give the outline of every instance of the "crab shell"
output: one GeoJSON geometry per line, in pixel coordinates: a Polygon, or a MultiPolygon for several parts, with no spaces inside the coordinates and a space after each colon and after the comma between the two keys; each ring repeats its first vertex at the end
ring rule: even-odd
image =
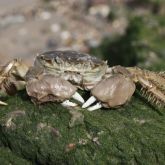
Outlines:
{"type": "Polygon", "coordinates": [[[28,78],[33,77],[33,75],[37,75],[37,73],[47,74],[51,74],[69,81],[73,84],[82,89],[88,90],[92,88],[96,84],[100,81],[102,80],[102,78],[105,74],[108,67],[107,62],[101,60],[93,56],[91,56],[87,54],[82,54],[75,51],[50,51],[38,55],[35,60],[34,65],[35,67],[32,68],[27,75],[28,78]]]}

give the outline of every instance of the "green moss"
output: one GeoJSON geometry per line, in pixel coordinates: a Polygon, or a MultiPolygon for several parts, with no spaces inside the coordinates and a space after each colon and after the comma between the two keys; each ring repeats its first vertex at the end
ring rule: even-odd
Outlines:
{"type": "Polygon", "coordinates": [[[14,165],[22,165],[22,164],[26,165],[30,165],[31,163],[27,161],[22,158],[19,157],[8,149],[9,148],[0,147],[0,156],[1,154],[0,159],[0,164],[7,165],[11,164],[14,165]]]}
{"type": "Polygon", "coordinates": [[[14,97],[9,98],[8,102],[10,106],[2,107],[0,113],[1,118],[0,131],[0,141],[3,146],[10,148],[13,153],[24,159],[30,160],[32,163],[47,164],[94,164],[92,163],[100,164],[104,164],[108,163],[113,164],[162,164],[165,160],[165,134],[164,136],[165,128],[165,112],[161,109],[156,109],[145,102],[145,100],[140,99],[138,95],[134,97],[129,104],[118,109],[108,110],[110,109],[103,109],[91,112],[84,110],[79,111],[84,115],[84,123],[71,128],[69,126],[70,116],[69,111],[58,104],[46,104],[39,107],[32,104],[29,99],[26,98],[24,93],[20,93],[14,97]],[[19,115],[12,120],[16,127],[5,126],[10,116],[11,112],[18,110],[25,111],[26,115],[19,115]]]}

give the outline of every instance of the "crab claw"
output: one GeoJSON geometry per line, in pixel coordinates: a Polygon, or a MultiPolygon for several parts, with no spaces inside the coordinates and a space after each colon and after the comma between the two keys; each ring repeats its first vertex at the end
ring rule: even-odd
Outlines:
{"type": "Polygon", "coordinates": [[[65,107],[76,107],[77,105],[77,104],[72,102],[68,100],[66,100],[60,104],[65,107]]]}
{"type": "Polygon", "coordinates": [[[78,89],[69,82],[59,77],[58,77],[51,75],[40,75],[38,78],[30,80],[27,83],[26,89],[29,96],[31,96],[36,103],[42,103],[51,101],[52,102],[62,102],[61,104],[66,107],[74,107],[78,105],[68,100],[71,98],[80,102],[80,103],[84,103],[84,100],[78,92],[75,91],[78,89]]]}
{"type": "Polygon", "coordinates": [[[97,97],[91,96],[82,106],[82,108],[86,108],[93,104],[97,99],[95,98],[97,97]]]}
{"type": "Polygon", "coordinates": [[[117,75],[114,75],[109,78],[105,79],[100,82],[91,90],[91,94],[92,96],[83,104],[82,108],[87,108],[88,106],[88,110],[91,111],[101,108],[102,106],[107,108],[111,108],[120,106],[124,104],[128,101],[129,101],[135,90],[135,85],[131,79],[120,74],[115,74],[117,75]],[[96,100],[100,101],[93,106],[89,107],[92,103],[93,104],[96,100]]]}
{"type": "Polygon", "coordinates": [[[85,102],[81,95],[77,92],[75,92],[72,96],[72,98],[83,104],[85,102]]]}
{"type": "Polygon", "coordinates": [[[2,101],[0,101],[0,105],[8,105],[8,104],[2,101]]]}
{"type": "Polygon", "coordinates": [[[101,108],[102,106],[102,105],[99,101],[98,103],[93,106],[92,106],[86,109],[89,111],[93,111],[101,108]]]}

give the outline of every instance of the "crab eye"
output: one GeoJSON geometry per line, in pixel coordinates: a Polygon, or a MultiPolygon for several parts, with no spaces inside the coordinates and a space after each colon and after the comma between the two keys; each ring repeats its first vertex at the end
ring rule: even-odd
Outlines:
{"type": "Polygon", "coordinates": [[[52,64],[52,61],[48,59],[46,59],[45,62],[51,64],[52,64]]]}
{"type": "Polygon", "coordinates": [[[43,60],[45,60],[44,57],[44,55],[40,55],[40,57],[39,58],[43,60]]]}

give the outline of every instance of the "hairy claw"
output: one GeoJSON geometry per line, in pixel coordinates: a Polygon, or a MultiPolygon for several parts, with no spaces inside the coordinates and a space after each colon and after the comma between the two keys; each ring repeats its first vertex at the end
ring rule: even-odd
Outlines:
{"type": "Polygon", "coordinates": [[[53,101],[61,102],[72,97],[75,93],[77,89],[75,86],[74,86],[69,82],[65,80],[60,78],[61,77],[56,77],[52,75],[42,75],[37,78],[29,81],[27,83],[26,89],[29,96],[30,96],[36,100],[36,103],[42,103],[46,102],[53,101]]]}
{"type": "Polygon", "coordinates": [[[99,83],[91,90],[91,94],[97,98],[97,100],[101,101],[104,107],[116,107],[120,106],[124,104],[128,101],[129,101],[135,90],[135,85],[132,80],[120,74],[119,75],[115,75],[109,78],[104,80],[99,83]]]}

